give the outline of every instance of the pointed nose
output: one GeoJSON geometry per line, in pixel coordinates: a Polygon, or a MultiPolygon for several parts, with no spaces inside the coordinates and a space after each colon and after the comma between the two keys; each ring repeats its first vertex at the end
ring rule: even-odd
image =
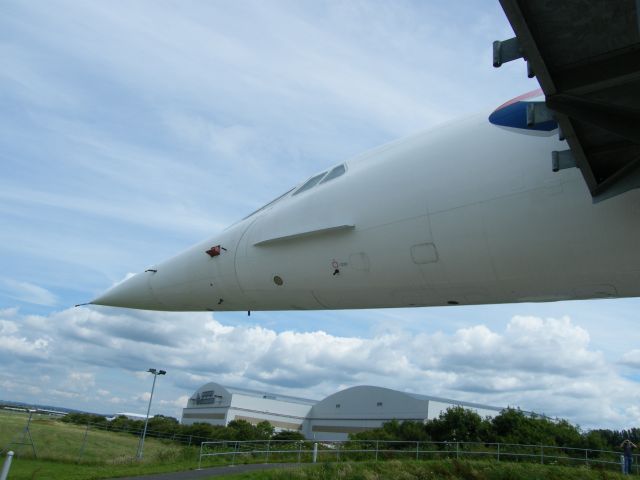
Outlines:
{"type": "Polygon", "coordinates": [[[148,271],[133,276],[116,285],[97,298],[90,302],[90,304],[99,305],[151,310],[157,310],[162,309],[162,305],[156,300],[150,285],[149,279],[152,272],[148,271]]]}

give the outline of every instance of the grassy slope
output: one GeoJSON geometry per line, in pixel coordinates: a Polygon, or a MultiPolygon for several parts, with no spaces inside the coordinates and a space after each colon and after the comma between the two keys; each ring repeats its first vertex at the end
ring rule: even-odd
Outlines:
{"type": "MultiPolygon", "coordinates": [[[[82,426],[63,423],[51,417],[40,415],[34,416],[30,428],[38,459],[47,459],[69,461],[78,461],[86,429],[82,426]]],[[[103,431],[94,428],[89,430],[85,447],[82,456],[82,462],[97,462],[122,463],[135,456],[139,439],[132,434],[103,431]]],[[[22,437],[21,433],[26,423],[27,416],[23,414],[0,412],[0,448],[4,447],[13,440],[20,441],[22,437]]],[[[152,457],[160,455],[171,455],[182,448],[177,445],[148,438],[145,442],[145,454],[152,457]]],[[[24,458],[31,456],[31,446],[13,445],[9,448],[24,458]]]]}
{"type": "MultiPolygon", "coordinates": [[[[145,440],[144,459],[141,463],[134,459],[139,439],[132,434],[103,431],[90,429],[81,461],[78,460],[85,432],[85,427],[63,423],[47,416],[34,416],[31,426],[31,433],[36,447],[37,459],[33,459],[30,446],[15,445],[9,446],[17,455],[13,462],[10,476],[11,480],[32,479],[96,479],[168,471],[188,470],[196,467],[198,454],[196,447],[185,447],[172,443],[149,438],[145,440]]],[[[0,411],[0,449],[13,440],[21,441],[21,433],[26,423],[27,415],[0,411]]]]}
{"type": "Polygon", "coordinates": [[[325,464],[289,470],[277,470],[230,476],[225,478],[236,480],[425,480],[569,480],[621,480],[627,477],[615,472],[588,469],[584,467],[566,467],[525,463],[511,463],[491,461],[468,461],[446,460],[422,461],[402,461],[393,460],[376,463],[359,463],[325,464]]]}

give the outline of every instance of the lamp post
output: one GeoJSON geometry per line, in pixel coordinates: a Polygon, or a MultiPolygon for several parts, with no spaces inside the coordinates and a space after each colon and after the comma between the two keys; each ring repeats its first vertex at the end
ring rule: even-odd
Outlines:
{"type": "Polygon", "coordinates": [[[146,416],[142,437],[141,438],[139,444],[137,455],[138,460],[141,460],[143,457],[143,452],[144,442],[146,434],[148,423],[150,410],[157,376],[166,374],[166,370],[156,370],[155,368],[151,368],[147,371],[154,375],[153,383],[147,411],[146,416]]]}

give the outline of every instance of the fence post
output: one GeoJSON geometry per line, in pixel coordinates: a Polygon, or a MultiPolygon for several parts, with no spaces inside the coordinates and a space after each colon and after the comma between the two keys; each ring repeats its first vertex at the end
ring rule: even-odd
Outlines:
{"type": "Polygon", "coordinates": [[[317,462],[318,448],[318,444],[316,441],[313,446],[313,456],[312,460],[314,464],[315,463],[317,462]]]}
{"type": "Polygon", "coordinates": [[[268,440],[267,443],[266,459],[266,463],[269,463],[270,445],[270,440],[268,440]]]}
{"type": "Polygon", "coordinates": [[[232,458],[232,465],[235,465],[235,461],[236,455],[238,451],[238,447],[239,443],[237,440],[235,443],[235,446],[232,458]]]}
{"type": "Polygon", "coordinates": [[[497,446],[497,460],[499,463],[500,459],[500,443],[498,443],[497,446]]]}
{"type": "Polygon", "coordinates": [[[376,444],[375,457],[375,461],[379,460],[378,459],[379,443],[378,439],[377,441],[376,439],[376,444]]]}
{"type": "Polygon", "coordinates": [[[299,442],[298,457],[298,463],[301,463],[301,454],[302,446],[302,442],[299,442]]]}
{"type": "Polygon", "coordinates": [[[588,454],[589,450],[585,450],[585,465],[589,466],[588,465],[588,454]]]}
{"type": "Polygon", "coordinates": [[[198,466],[198,470],[201,470],[201,466],[202,456],[203,446],[204,442],[201,442],[200,447],[199,459],[198,466]]]}
{"type": "Polygon", "coordinates": [[[7,454],[2,470],[0,474],[0,480],[6,480],[9,472],[14,454],[14,452],[10,450],[7,454]]]}
{"type": "Polygon", "coordinates": [[[340,444],[338,441],[336,451],[336,461],[339,461],[340,459],[340,444]]]}
{"type": "Polygon", "coordinates": [[[80,462],[84,452],[88,435],[89,427],[89,422],[87,422],[87,423],[82,443],[77,461],[80,462]]]}
{"type": "Polygon", "coordinates": [[[188,445],[190,448],[192,441],[192,435],[189,436],[189,441],[188,445]]]}
{"type": "Polygon", "coordinates": [[[420,441],[416,442],[416,460],[419,460],[419,446],[420,442],[418,442],[420,441]]]}
{"type": "Polygon", "coordinates": [[[459,459],[459,442],[456,442],[456,459],[459,459]]]}
{"type": "Polygon", "coordinates": [[[540,445],[540,463],[543,464],[544,464],[544,449],[543,445],[540,445]]]}

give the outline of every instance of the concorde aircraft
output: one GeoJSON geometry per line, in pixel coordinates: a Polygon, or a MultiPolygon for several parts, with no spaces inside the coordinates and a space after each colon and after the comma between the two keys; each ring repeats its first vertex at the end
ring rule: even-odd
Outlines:
{"type": "Polygon", "coordinates": [[[618,1],[613,9],[608,2],[595,2],[592,9],[553,6],[543,0],[500,0],[517,36],[494,44],[494,66],[521,57],[527,59],[529,74],[537,77],[543,90],[520,96],[491,111],[387,144],[318,173],[217,235],[118,284],[90,303],[130,308],[175,311],[301,310],[459,305],[640,296],[640,111],[638,12],[633,1],[618,1]],[[613,33],[603,42],[598,24],[613,33]],[[581,24],[577,16],[591,18],[581,24]]]}

